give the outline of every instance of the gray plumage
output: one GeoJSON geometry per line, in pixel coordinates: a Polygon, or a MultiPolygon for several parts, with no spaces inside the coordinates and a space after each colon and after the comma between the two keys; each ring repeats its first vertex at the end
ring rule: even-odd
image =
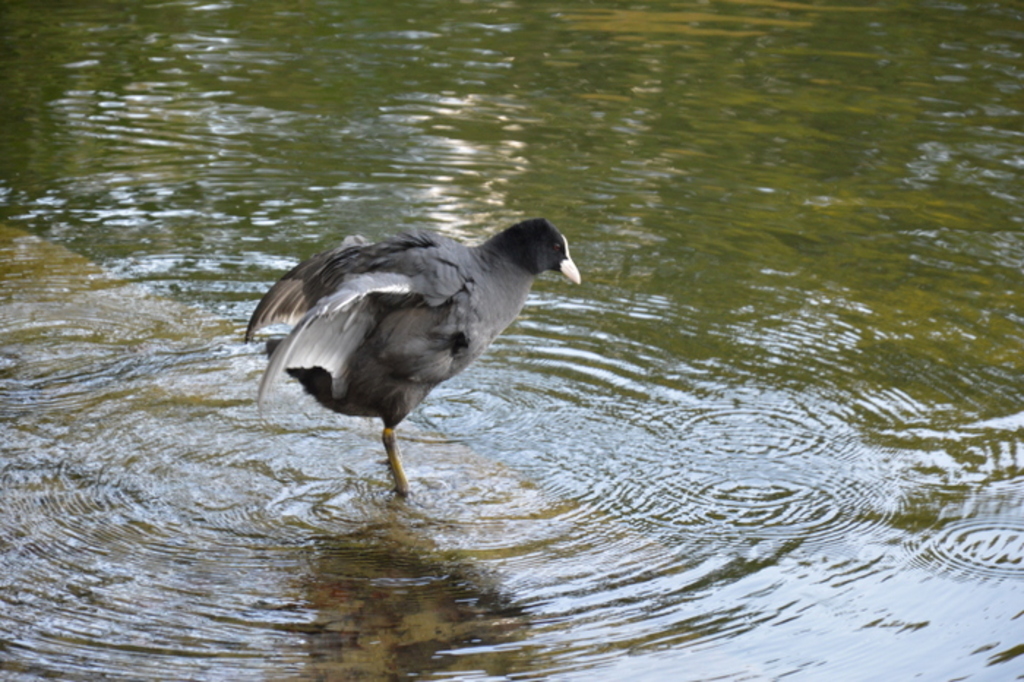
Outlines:
{"type": "Polygon", "coordinates": [[[316,255],[299,264],[270,289],[257,306],[246,330],[247,342],[262,327],[282,321],[295,325],[288,337],[268,342],[269,365],[260,383],[258,402],[263,407],[278,376],[285,370],[325,407],[344,414],[380,417],[384,423],[384,440],[399,494],[409,492],[393,430],[437,384],[461,372],[478,357],[521,311],[535,276],[546,270],[558,270],[578,284],[579,273],[568,253],[568,242],[548,220],[532,219],[514,225],[479,246],[469,247],[433,233],[417,232],[399,235],[374,244],[350,236],[337,248],[316,255]]]}

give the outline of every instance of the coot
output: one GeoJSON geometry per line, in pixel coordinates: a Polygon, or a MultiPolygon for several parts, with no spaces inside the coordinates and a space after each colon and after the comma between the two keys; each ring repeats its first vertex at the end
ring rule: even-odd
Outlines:
{"type": "Polygon", "coordinates": [[[295,325],[288,337],[267,341],[269,363],[259,386],[258,403],[262,409],[280,372],[287,371],[323,406],[346,415],[381,417],[384,427],[382,436],[397,494],[406,496],[409,490],[394,429],[436,386],[467,368],[517,316],[525,302],[535,276],[547,270],[559,271],[577,285],[581,280],[564,236],[546,219],[532,219],[515,224],[478,246],[470,247],[429,232],[404,233],[374,244],[351,236],[336,248],[313,256],[292,269],[263,296],[247,325],[246,342],[261,328],[280,321],[295,325]]]}

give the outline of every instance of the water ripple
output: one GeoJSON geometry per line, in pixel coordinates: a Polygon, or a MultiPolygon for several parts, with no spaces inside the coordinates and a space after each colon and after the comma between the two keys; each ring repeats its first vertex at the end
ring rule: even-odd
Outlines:
{"type": "Polygon", "coordinates": [[[919,566],[971,580],[981,577],[1000,579],[1024,580],[1024,522],[1017,518],[983,516],[955,521],[947,525],[920,548],[913,562],[919,566]]]}
{"type": "Polygon", "coordinates": [[[746,400],[740,404],[702,406],[698,412],[678,427],[693,449],[718,452],[722,457],[739,456],[743,457],[794,458],[828,455],[834,458],[849,458],[856,452],[855,443],[849,435],[839,440],[829,427],[835,427],[824,416],[805,406],[785,403],[785,395],[764,394],[753,400],[746,400]]]}
{"type": "Polygon", "coordinates": [[[689,364],[655,345],[616,332],[616,314],[667,321],[685,329],[685,310],[674,309],[666,300],[636,301],[627,310],[613,305],[602,311],[603,328],[583,334],[573,323],[576,313],[589,317],[598,304],[574,302],[562,308],[557,299],[540,299],[513,332],[499,339],[494,352],[473,374],[472,389],[443,388],[424,410],[431,428],[477,443],[538,479],[554,494],[573,497],[640,528],[668,546],[688,546],[697,539],[715,546],[743,543],[802,541],[841,546],[852,537],[888,537],[888,524],[904,508],[903,477],[885,449],[867,444],[848,418],[859,407],[835,403],[827,386],[818,392],[711,383],[700,363],[689,364]],[[563,424],[586,423],[589,432],[567,442],[563,424]],[[505,449],[493,443],[514,443],[505,449]]]}

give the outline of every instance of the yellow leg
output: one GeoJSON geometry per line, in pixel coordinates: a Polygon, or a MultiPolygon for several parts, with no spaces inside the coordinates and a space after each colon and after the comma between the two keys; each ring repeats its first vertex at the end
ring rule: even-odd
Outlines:
{"type": "Polygon", "coordinates": [[[395,492],[402,497],[407,497],[409,493],[409,487],[402,463],[401,455],[394,429],[385,427],[383,431],[382,438],[388,457],[388,462],[395,484],[395,492]]]}

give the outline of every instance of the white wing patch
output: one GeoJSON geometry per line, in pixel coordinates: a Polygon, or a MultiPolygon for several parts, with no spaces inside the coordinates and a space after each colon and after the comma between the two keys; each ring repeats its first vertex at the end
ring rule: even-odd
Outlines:
{"type": "Polygon", "coordinates": [[[374,294],[413,294],[412,282],[407,276],[391,273],[364,275],[345,282],[336,292],[322,299],[301,318],[288,336],[275,348],[259,386],[258,405],[263,410],[278,376],[288,368],[304,368],[321,367],[333,376],[333,393],[338,397],[345,392],[347,385],[347,366],[349,359],[371,330],[375,320],[366,310],[367,297],[374,294]]]}

